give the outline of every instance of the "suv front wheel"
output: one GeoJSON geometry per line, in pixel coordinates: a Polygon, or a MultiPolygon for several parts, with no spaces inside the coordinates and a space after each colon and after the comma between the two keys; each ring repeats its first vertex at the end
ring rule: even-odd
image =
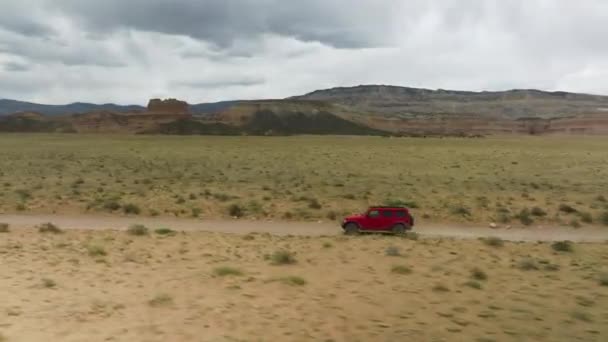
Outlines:
{"type": "Polygon", "coordinates": [[[355,235],[359,234],[359,227],[356,223],[350,222],[351,223],[347,223],[344,227],[344,230],[346,235],[355,235]]]}

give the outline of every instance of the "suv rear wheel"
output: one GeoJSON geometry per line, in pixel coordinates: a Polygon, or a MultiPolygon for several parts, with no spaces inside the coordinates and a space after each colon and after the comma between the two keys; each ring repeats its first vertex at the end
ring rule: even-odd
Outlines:
{"type": "Polygon", "coordinates": [[[356,223],[350,222],[345,225],[344,230],[346,235],[355,235],[359,234],[359,227],[356,223]]]}
{"type": "Polygon", "coordinates": [[[393,226],[391,230],[393,234],[398,235],[404,235],[406,232],[408,230],[406,226],[402,224],[397,224],[393,226]]]}

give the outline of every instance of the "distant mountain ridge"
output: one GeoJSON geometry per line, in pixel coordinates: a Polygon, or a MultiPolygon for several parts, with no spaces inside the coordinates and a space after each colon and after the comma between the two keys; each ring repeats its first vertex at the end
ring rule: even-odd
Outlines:
{"type": "Polygon", "coordinates": [[[140,111],[145,110],[145,107],[136,105],[96,104],[78,102],[65,105],[50,105],[19,101],[7,99],[0,99],[0,115],[7,115],[22,112],[34,112],[46,115],[76,114],[97,111],[128,112],[140,111]]]}
{"type": "Polygon", "coordinates": [[[8,100],[0,100],[0,132],[62,132],[85,133],[161,134],[268,135],[317,134],[427,136],[474,136],[490,134],[583,134],[608,135],[608,96],[523,89],[504,91],[472,91],[440,90],[380,85],[364,85],[320,90],[286,99],[229,101],[193,105],[178,99],[151,99],[147,107],[109,104],[101,105],[78,103],[62,106],[53,106],[8,100]]]}
{"type": "Polygon", "coordinates": [[[498,91],[476,91],[454,90],[421,88],[387,85],[377,85],[372,84],[368,85],[362,85],[346,87],[338,87],[316,90],[301,96],[294,96],[290,98],[316,97],[320,95],[347,93],[355,94],[370,93],[380,93],[384,92],[388,93],[399,94],[397,93],[413,96],[430,96],[434,94],[458,96],[477,96],[489,98],[495,98],[505,96],[521,97],[526,96],[553,97],[567,97],[571,99],[590,99],[607,98],[608,96],[594,94],[578,93],[562,91],[546,91],[535,89],[514,89],[498,91]]]}
{"type": "MultiPolygon", "coordinates": [[[[321,101],[339,105],[346,111],[353,114],[375,115],[402,118],[410,118],[440,114],[473,114],[483,116],[495,116],[511,118],[534,117],[548,118],[602,112],[608,111],[608,96],[556,91],[552,92],[533,89],[517,89],[502,91],[468,91],[418,88],[384,85],[361,85],[350,87],[338,87],[313,91],[304,95],[290,97],[284,100],[310,100],[321,101]]],[[[76,114],[99,111],[122,113],[145,111],[146,107],[138,105],[97,104],[77,102],[65,105],[49,105],[5,99],[0,99],[0,116],[22,112],[34,112],[46,115],[76,114]]],[[[209,103],[189,104],[191,114],[211,114],[221,112],[246,101],[234,100],[209,103]]]]}
{"type": "MultiPolygon", "coordinates": [[[[7,99],[0,99],[0,116],[13,114],[23,112],[33,112],[51,116],[69,114],[80,114],[90,112],[97,112],[102,111],[122,113],[145,111],[146,107],[138,105],[119,105],[111,103],[105,104],[96,104],[79,102],[63,105],[50,105],[7,99]]],[[[190,111],[195,114],[214,113],[225,109],[241,101],[222,101],[213,103],[205,103],[190,105],[190,111]]]]}
{"type": "Polygon", "coordinates": [[[481,117],[499,117],[515,119],[528,117],[551,118],[602,112],[608,108],[608,96],[594,95],[559,91],[551,92],[532,89],[516,89],[504,91],[480,91],[482,92],[416,88],[381,85],[363,85],[352,87],[340,87],[314,91],[305,95],[292,97],[291,99],[326,101],[346,107],[353,113],[402,118],[412,118],[427,116],[452,114],[477,115],[481,117]]]}

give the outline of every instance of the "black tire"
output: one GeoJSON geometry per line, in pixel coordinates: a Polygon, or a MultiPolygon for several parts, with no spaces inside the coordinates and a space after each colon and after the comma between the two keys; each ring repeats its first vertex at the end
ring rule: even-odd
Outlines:
{"type": "Polygon", "coordinates": [[[406,226],[402,224],[397,224],[393,226],[391,230],[394,235],[401,235],[399,236],[405,235],[406,231],[408,230],[406,226]]]}
{"type": "Polygon", "coordinates": [[[344,227],[344,231],[346,235],[358,235],[359,233],[359,227],[356,223],[350,222],[351,223],[347,223],[344,227]]]}

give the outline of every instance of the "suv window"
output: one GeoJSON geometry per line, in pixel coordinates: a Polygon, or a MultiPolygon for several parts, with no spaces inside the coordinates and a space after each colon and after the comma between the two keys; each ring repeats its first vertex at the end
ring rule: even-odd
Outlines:
{"type": "Polygon", "coordinates": [[[384,211],[382,211],[382,216],[385,217],[392,217],[393,215],[392,211],[386,210],[384,211]]]}
{"type": "Polygon", "coordinates": [[[380,214],[378,210],[373,210],[369,212],[368,215],[371,218],[375,218],[380,216],[380,214]]]}
{"type": "Polygon", "coordinates": [[[400,218],[406,217],[406,215],[405,211],[397,211],[396,214],[397,217],[400,218]]]}

